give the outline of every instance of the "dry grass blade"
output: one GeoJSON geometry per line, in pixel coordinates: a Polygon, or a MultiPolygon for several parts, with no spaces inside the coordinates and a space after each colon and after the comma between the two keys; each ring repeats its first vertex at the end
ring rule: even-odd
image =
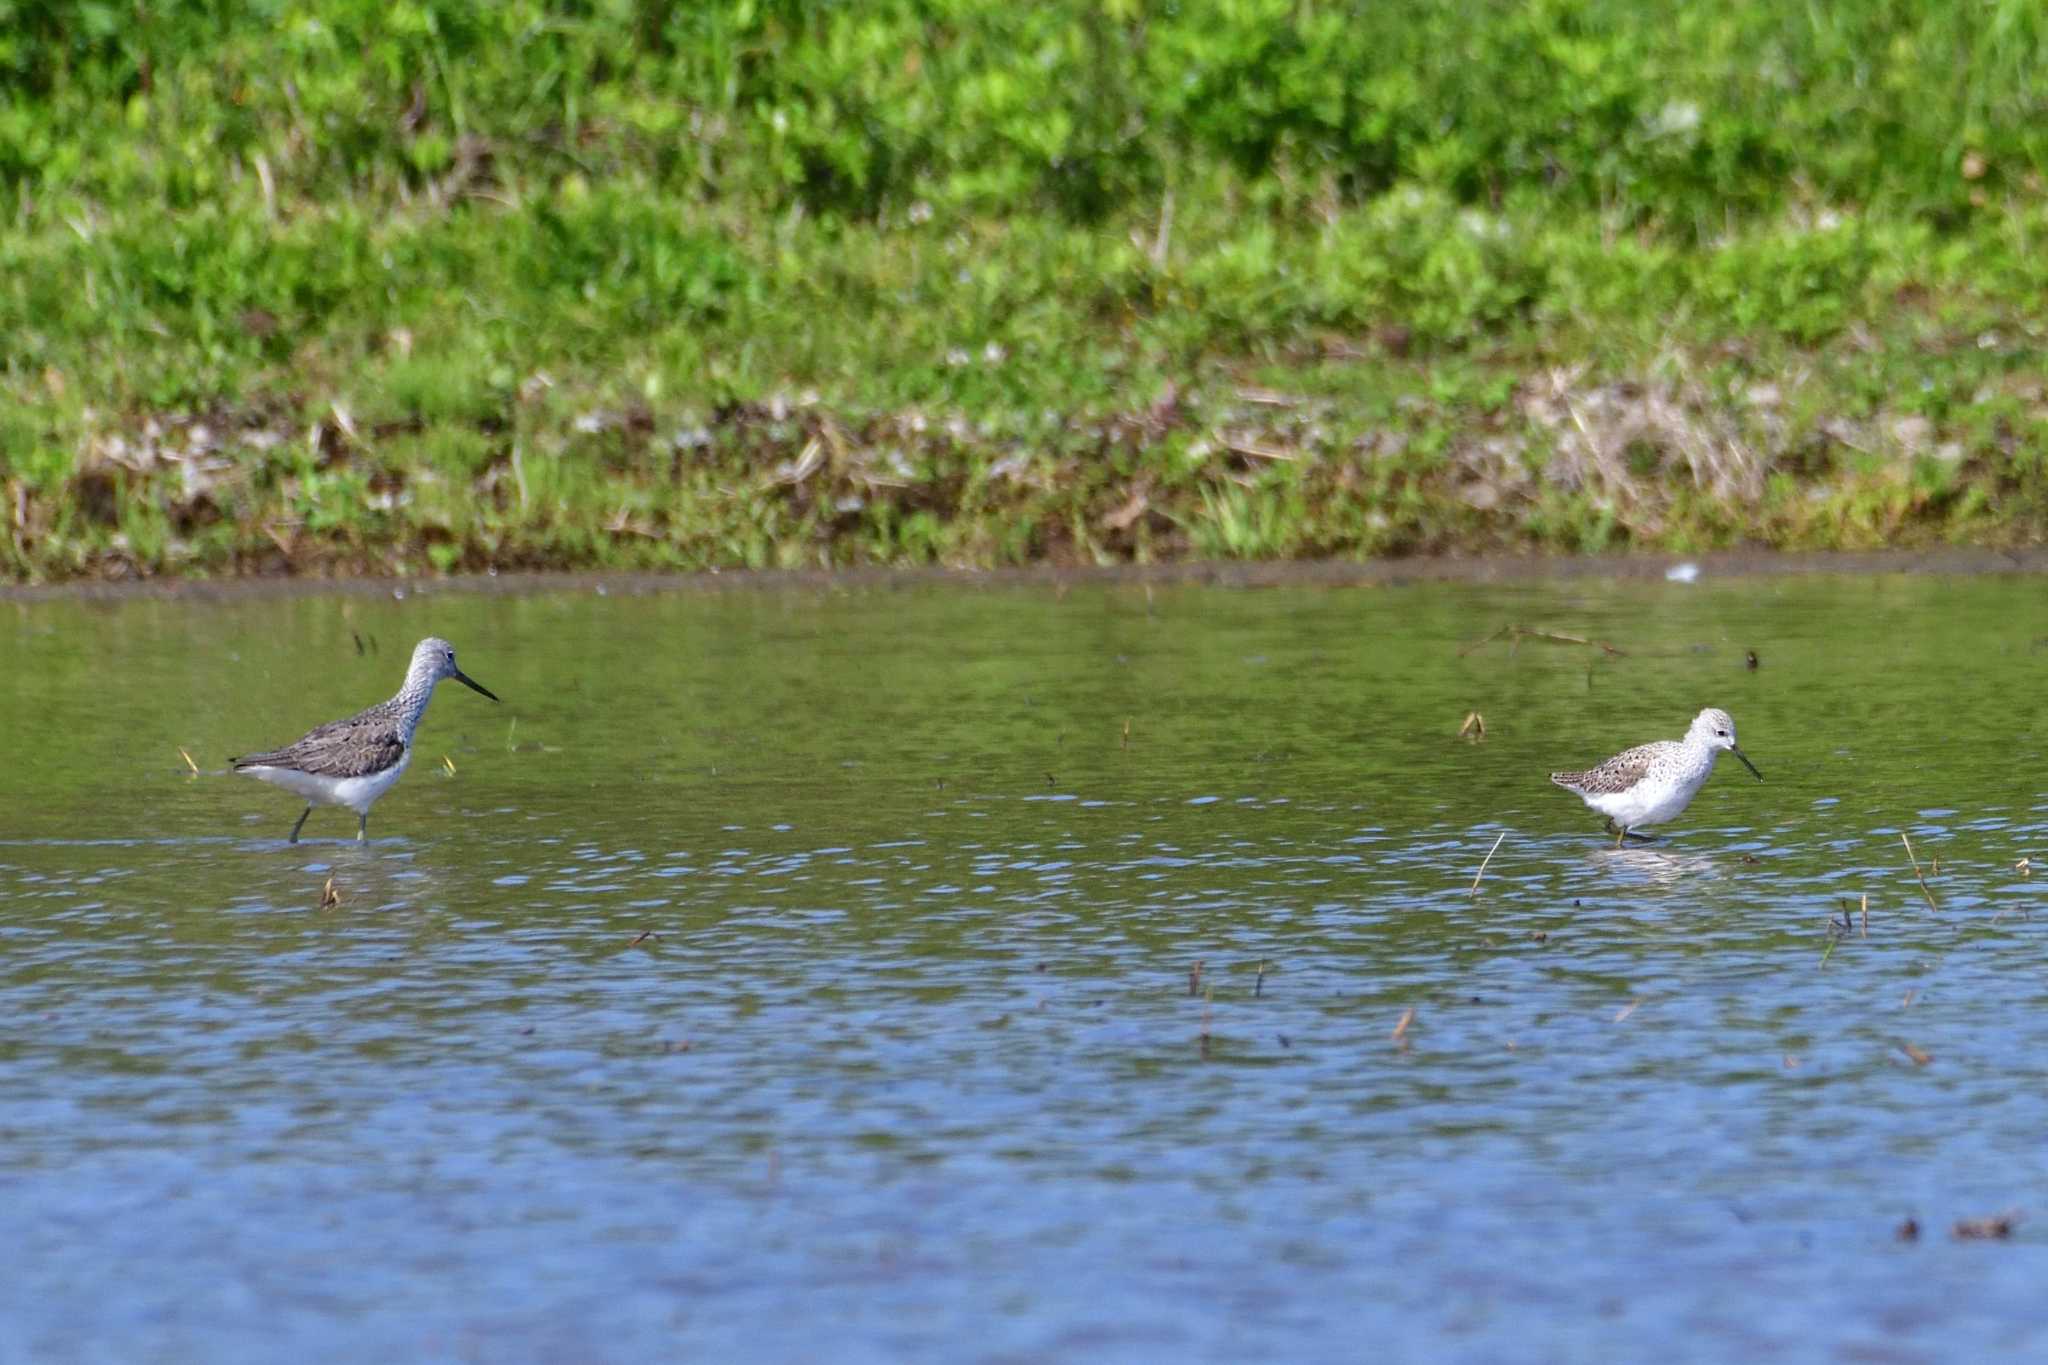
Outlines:
{"type": "Polygon", "coordinates": [[[1470,894],[1476,895],[1485,871],[1492,857],[1501,845],[1505,837],[1505,831],[1502,831],[1489,851],[1476,873],[1470,888],[1470,894]]]}
{"type": "Polygon", "coordinates": [[[1912,863],[1916,878],[1930,908],[1939,911],[1939,906],[1928,887],[1907,834],[1902,830],[1901,838],[1912,863]]]}
{"type": "Polygon", "coordinates": [[[1501,627],[1489,635],[1458,650],[1459,657],[1463,657],[1494,641],[1505,637],[1509,639],[1511,654],[1523,639],[1534,639],[1548,642],[1597,648],[1610,657],[1626,657],[1625,652],[1607,642],[1564,633],[1530,628],[1515,623],[1501,627]]]}

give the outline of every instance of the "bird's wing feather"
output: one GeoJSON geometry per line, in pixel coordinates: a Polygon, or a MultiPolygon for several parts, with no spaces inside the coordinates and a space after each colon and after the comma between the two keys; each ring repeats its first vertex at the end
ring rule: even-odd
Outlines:
{"type": "Polygon", "coordinates": [[[260,766],[289,768],[330,777],[359,777],[383,771],[404,756],[405,745],[394,718],[381,706],[369,708],[355,716],[321,725],[284,748],[241,756],[232,761],[237,771],[260,766]]]}
{"type": "Polygon", "coordinates": [[[1595,795],[1615,794],[1633,787],[1646,776],[1665,741],[1660,741],[1625,750],[1591,769],[1575,772],[1559,772],[1551,774],[1551,780],[1556,784],[1578,792],[1595,795]]]}

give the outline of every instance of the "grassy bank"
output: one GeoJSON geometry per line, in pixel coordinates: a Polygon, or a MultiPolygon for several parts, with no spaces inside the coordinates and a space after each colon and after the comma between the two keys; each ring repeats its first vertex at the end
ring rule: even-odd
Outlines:
{"type": "Polygon", "coordinates": [[[2048,191],[2042,19],[2032,6],[1846,1],[1801,9],[1582,3],[966,3],[436,6],[322,2],[18,6],[0,50],[0,440],[9,577],[1080,560],[2037,541],[2048,528],[2048,191]]]}

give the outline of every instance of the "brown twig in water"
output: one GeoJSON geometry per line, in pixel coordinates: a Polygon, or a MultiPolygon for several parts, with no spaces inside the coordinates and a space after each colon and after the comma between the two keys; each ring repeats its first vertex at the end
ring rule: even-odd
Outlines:
{"type": "Polygon", "coordinates": [[[332,908],[338,905],[341,899],[341,893],[336,887],[334,875],[330,874],[322,891],[319,908],[324,909],[332,908]]]}
{"type": "Polygon", "coordinates": [[[1415,1008],[1411,1006],[1404,1010],[1397,1023],[1391,1035],[1394,1040],[1406,1047],[1406,1034],[1416,1014],[1415,1008]]]}
{"type": "Polygon", "coordinates": [[[1861,937],[1868,938],[1868,897],[1866,892],[1861,898],[1861,937]]]}
{"type": "Polygon", "coordinates": [[[1190,971],[1189,978],[1188,995],[1192,997],[1200,993],[1200,986],[1203,967],[1203,962],[1199,959],[1190,971]]]}
{"type": "Polygon", "coordinates": [[[1909,1059],[1917,1066],[1924,1066],[1932,1062],[1932,1055],[1909,1042],[1902,1042],[1899,1047],[1909,1059]]]}
{"type": "Polygon", "coordinates": [[[1491,858],[1498,849],[1505,838],[1505,831],[1502,831],[1489,851],[1477,872],[1468,893],[1476,896],[1485,870],[1490,863],[1491,858]]]}
{"type": "Polygon", "coordinates": [[[1610,657],[1626,657],[1625,652],[1604,641],[1557,632],[1529,628],[1515,623],[1501,627],[1491,634],[1460,649],[1458,655],[1463,657],[1502,637],[1509,638],[1511,655],[1524,638],[1597,648],[1610,657]]]}
{"type": "Polygon", "coordinates": [[[1641,998],[1632,1000],[1614,1016],[1613,1022],[1617,1024],[1626,1020],[1638,1009],[1641,1003],[1641,998]]]}
{"type": "Polygon", "coordinates": [[[1901,837],[1913,866],[1916,878],[1931,909],[1939,911],[1939,907],[1925,881],[1908,836],[1903,830],[1901,837]]]}
{"type": "Polygon", "coordinates": [[[1259,999],[1262,995],[1263,979],[1266,972],[1267,962],[1262,959],[1258,964],[1255,979],[1254,997],[1259,999]]]}

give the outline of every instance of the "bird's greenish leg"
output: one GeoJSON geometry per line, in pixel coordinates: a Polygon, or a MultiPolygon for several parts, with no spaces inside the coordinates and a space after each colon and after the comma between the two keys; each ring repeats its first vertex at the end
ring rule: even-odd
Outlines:
{"type": "Polygon", "coordinates": [[[313,809],[313,805],[309,803],[294,825],[288,837],[288,843],[293,844],[297,843],[302,829],[313,809]]]}

